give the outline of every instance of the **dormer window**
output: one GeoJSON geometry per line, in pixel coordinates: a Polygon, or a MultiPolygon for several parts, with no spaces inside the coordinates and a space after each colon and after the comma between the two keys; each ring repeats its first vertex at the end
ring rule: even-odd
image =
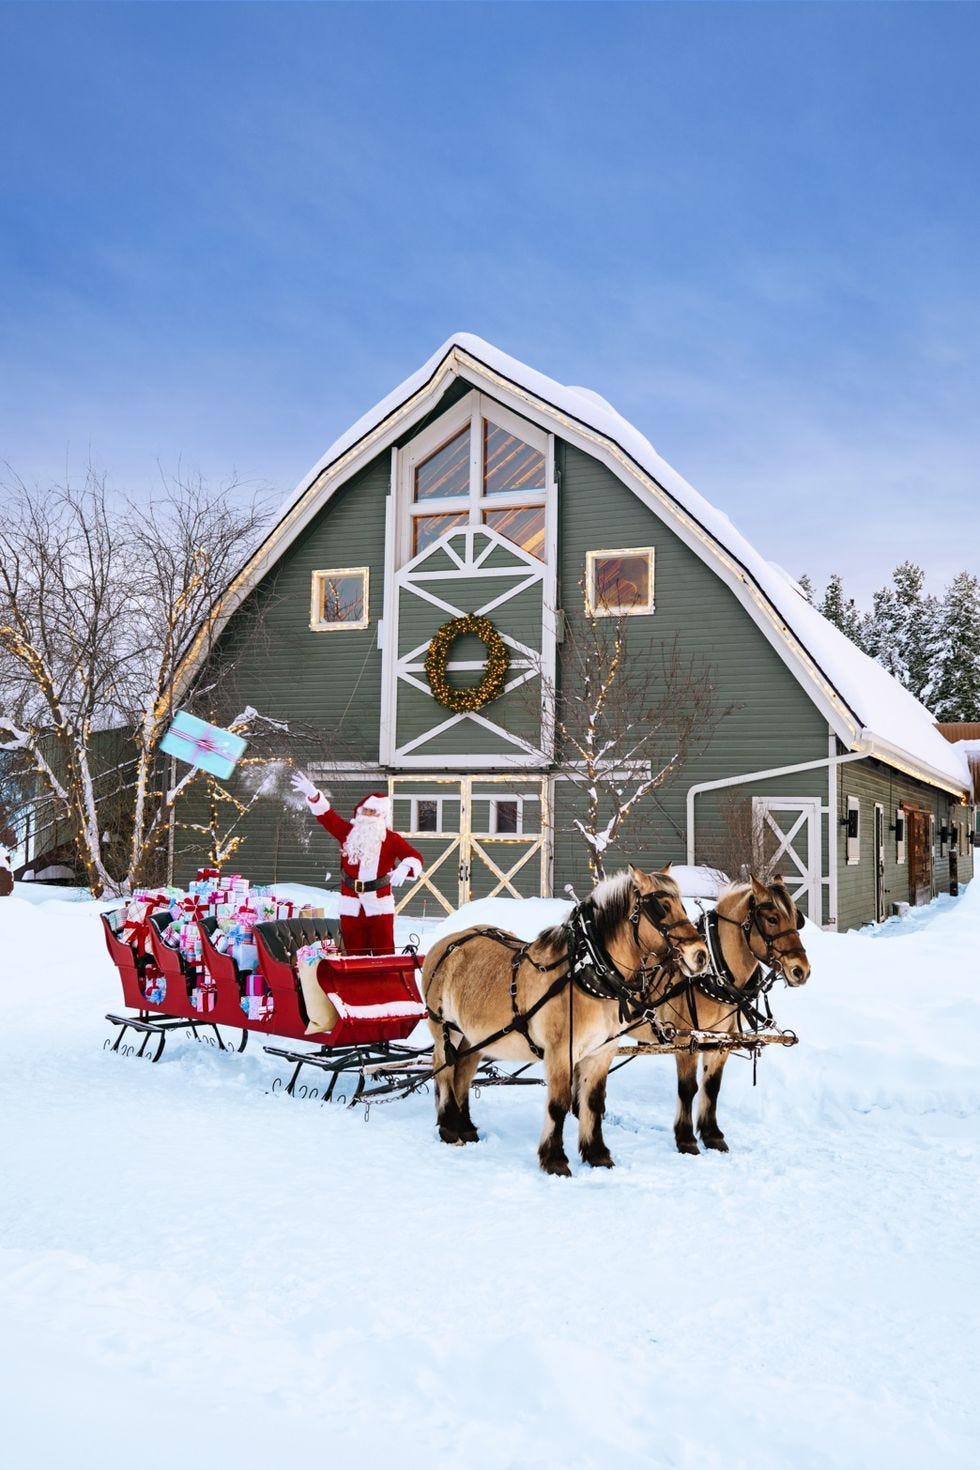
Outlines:
{"type": "Polygon", "coordinates": [[[416,556],[449,531],[465,525],[484,525],[540,560],[544,560],[548,472],[547,435],[473,393],[456,410],[451,410],[405,451],[410,477],[409,558],[416,556]]]}

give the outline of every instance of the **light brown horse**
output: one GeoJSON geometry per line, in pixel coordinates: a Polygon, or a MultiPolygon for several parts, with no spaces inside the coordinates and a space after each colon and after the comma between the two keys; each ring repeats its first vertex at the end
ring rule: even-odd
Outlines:
{"type": "Polygon", "coordinates": [[[662,964],[686,975],[698,975],[708,964],[707,946],[686,914],[676,882],[669,877],[668,867],[650,874],[633,867],[600,883],[586,900],[575,907],[565,925],[549,928],[528,944],[500,930],[472,928],[438,942],[426,957],[422,983],[433,1037],[437,1119],[441,1140],[454,1145],[479,1140],[469,1112],[469,1088],[483,1056],[523,1063],[543,1060],[547,1090],[547,1112],[538,1152],[543,1171],[566,1176],[571,1173],[563,1142],[564,1121],[575,1100],[579,1110],[579,1154],[594,1168],[614,1165],[602,1135],[606,1080],[623,1027],[643,1014],[662,964]]]}
{"type": "MultiPolygon", "coordinates": [[[[804,921],[779,874],[768,887],[755,879],[727,887],[718,897],[710,938],[714,962],[720,961],[720,976],[708,971],[656,1010],[659,1021],[675,1025],[680,1043],[693,1027],[731,1034],[739,1027],[739,998],[752,1003],[758,981],[765,977],[761,965],[782,975],[789,986],[805,984],[811,969],[798,932],[804,921]]],[[[728,1051],[677,1052],[678,1102],[674,1128],[676,1145],[681,1153],[696,1154],[700,1152],[694,1130],[692,1104],[698,1094],[697,1130],[706,1149],[728,1151],[727,1143],[717,1121],[717,1102],[728,1051]],[[699,1054],[701,1062],[700,1092],[698,1085],[699,1054]]],[[[663,994],[677,983],[678,974],[660,977],[656,994],[663,994]]]]}

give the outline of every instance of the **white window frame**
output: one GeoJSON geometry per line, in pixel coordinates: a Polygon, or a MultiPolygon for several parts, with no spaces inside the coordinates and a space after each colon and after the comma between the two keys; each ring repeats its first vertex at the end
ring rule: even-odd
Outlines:
{"type": "Polygon", "coordinates": [[[847,829],[849,835],[850,815],[852,811],[857,811],[857,833],[856,837],[846,836],[846,864],[850,866],[858,865],[860,861],[861,823],[861,803],[859,797],[848,795],[847,800],[848,824],[847,829]]]}
{"type": "Polygon", "coordinates": [[[898,822],[902,821],[902,837],[899,841],[896,832],[896,864],[900,866],[906,864],[908,824],[908,814],[900,805],[895,812],[896,828],[898,822]]]}
{"type": "Polygon", "coordinates": [[[348,631],[362,630],[370,626],[370,568],[366,566],[342,568],[320,569],[312,571],[311,587],[310,630],[317,632],[348,631]],[[323,605],[323,586],[326,580],[360,575],[363,580],[363,616],[355,621],[328,621],[319,616],[323,605]]]}
{"type": "Polygon", "coordinates": [[[641,616],[653,614],[655,610],[655,548],[651,546],[626,548],[599,548],[586,552],[585,602],[587,615],[597,617],[641,616]],[[645,604],[632,604],[628,606],[612,606],[595,600],[595,574],[596,564],[601,558],[644,556],[649,560],[649,595],[645,604]]]}
{"type": "Polygon", "coordinates": [[[412,835],[435,836],[445,835],[443,827],[443,797],[438,795],[427,795],[423,793],[411,796],[410,819],[410,830],[412,835]],[[435,804],[437,826],[433,829],[421,829],[419,822],[419,807],[422,802],[435,804]]]}
{"type": "MultiPolygon", "coordinates": [[[[554,541],[553,449],[552,436],[508,410],[489,397],[473,389],[399,452],[399,497],[396,563],[399,569],[413,559],[414,523],[417,517],[466,511],[468,525],[484,525],[484,511],[539,507],[544,509],[545,537],[543,565],[551,561],[554,541]],[[544,457],[544,488],[504,494],[483,495],[483,424],[484,420],[516,437],[544,457]],[[439,497],[416,503],[414,497],[416,469],[469,425],[469,483],[467,496],[439,497]]],[[[431,549],[432,543],[419,554],[431,549]]]]}

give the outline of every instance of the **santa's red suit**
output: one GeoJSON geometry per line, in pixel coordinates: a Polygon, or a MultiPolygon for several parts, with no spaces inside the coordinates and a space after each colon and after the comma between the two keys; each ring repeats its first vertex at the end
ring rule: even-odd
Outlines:
{"type": "Polygon", "coordinates": [[[394,950],[394,902],[392,887],[421,874],[423,857],[398,833],[390,829],[391,802],[384,793],[374,792],[359,803],[350,822],[336,813],[323,793],[317,791],[307,799],[315,819],[341,843],[342,880],[340,902],[341,932],[347,954],[391,954],[394,950]]]}

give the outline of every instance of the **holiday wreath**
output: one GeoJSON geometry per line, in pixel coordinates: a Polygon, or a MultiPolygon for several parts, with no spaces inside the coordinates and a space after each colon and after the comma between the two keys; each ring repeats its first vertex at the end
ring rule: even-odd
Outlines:
{"type": "Polygon", "coordinates": [[[424,663],[425,672],[434,698],[455,713],[476,711],[499,696],[502,691],[509,664],[509,656],[505,643],[489,618],[475,615],[454,618],[440,627],[429,644],[424,663]],[[475,636],[485,644],[487,651],[483,680],[478,685],[467,688],[455,688],[448,682],[446,671],[451,649],[456,639],[468,634],[475,636]]]}

